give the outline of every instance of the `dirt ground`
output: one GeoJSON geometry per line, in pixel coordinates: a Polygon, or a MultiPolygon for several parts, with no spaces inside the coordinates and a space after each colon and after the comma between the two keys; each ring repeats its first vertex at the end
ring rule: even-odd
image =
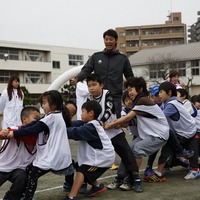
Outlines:
{"type": "MultiPolygon", "coordinates": [[[[104,200],[108,199],[111,200],[134,199],[141,200],[145,199],[162,200],[167,200],[171,199],[176,200],[183,200],[194,199],[192,200],[200,199],[200,178],[196,180],[189,180],[185,181],[183,177],[188,173],[183,168],[179,167],[174,167],[170,173],[166,175],[166,182],[160,183],[143,183],[144,188],[144,192],[140,193],[135,193],[133,190],[129,191],[121,191],[120,189],[114,190],[108,190],[94,198],[100,200],[104,200]]],[[[64,181],[64,177],[50,173],[48,173],[39,179],[38,186],[37,190],[35,194],[35,200],[62,200],[66,194],[63,190],[62,186],[64,181]]],[[[109,169],[99,180],[106,185],[113,181],[114,178],[117,171],[109,169]]],[[[0,200],[2,200],[3,196],[5,192],[10,186],[10,182],[6,182],[0,189],[0,200]]],[[[71,144],[72,154],[75,159],[76,154],[77,143],[71,140],[71,144]]],[[[146,157],[143,161],[142,166],[140,170],[141,177],[142,179],[146,163],[146,157]]],[[[78,199],[82,200],[89,199],[82,195],[78,195],[78,199]]],[[[120,160],[118,156],[116,159],[116,164],[119,164],[120,160]]],[[[127,136],[127,140],[131,140],[131,136],[127,136]]],[[[88,189],[90,188],[88,185],[88,189]]]]}

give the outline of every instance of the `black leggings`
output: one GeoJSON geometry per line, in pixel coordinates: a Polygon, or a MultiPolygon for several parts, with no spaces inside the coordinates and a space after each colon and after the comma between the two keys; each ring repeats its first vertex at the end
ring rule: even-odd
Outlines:
{"type": "Polygon", "coordinates": [[[37,186],[38,178],[49,172],[49,170],[41,170],[40,168],[33,166],[29,166],[28,168],[27,166],[27,171],[28,177],[26,189],[25,194],[24,200],[32,200],[32,199],[37,188],[37,186]]]}

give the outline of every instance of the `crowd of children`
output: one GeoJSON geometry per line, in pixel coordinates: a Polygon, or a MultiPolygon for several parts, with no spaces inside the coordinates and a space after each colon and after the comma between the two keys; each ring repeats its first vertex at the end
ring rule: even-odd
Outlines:
{"type": "Polygon", "coordinates": [[[136,192],[143,192],[143,187],[139,172],[143,157],[148,157],[147,167],[144,173],[144,181],[149,182],[161,182],[165,181],[164,172],[166,168],[171,168],[178,165],[186,166],[189,170],[184,179],[195,179],[200,176],[198,158],[200,155],[200,95],[193,95],[190,102],[187,90],[171,81],[167,81],[152,87],[149,93],[145,80],[141,77],[131,77],[125,83],[125,89],[122,99],[124,107],[121,113],[121,117],[117,118],[113,102],[113,98],[109,90],[103,88],[103,83],[99,75],[92,73],[85,79],[88,89],[89,95],[81,107],[81,118],[73,120],[77,110],[76,102],[70,101],[64,103],[61,94],[55,90],[46,91],[41,95],[40,102],[45,114],[41,117],[38,109],[32,106],[24,107],[21,112],[21,121],[22,126],[6,127],[0,132],[0,139],[4,140],[0,149],[0,186],[7,181],[11,182],[12,186],[6,193],[3,200],[32,200],[37,187],[38,178],[49,172],[65,176],[65,182],[63,187],[67,192],[66,196],[63,200],[76,200],[79,192],[83,186],[91,185],[88,192],[84,186],[85,195],[91,197],[110,189],[133,190],[136,192]],[[106,187],[103,183],[99,183],[98,178],[111,167],[115,160],[115,152],[120,156],[121,162],[115,180],[106,187]],[[77,158],[72,160],[69,142],[70,138],[78,142],[77,158]],[[159,150],[160,152],[157,168],[153,171],[153,163],[159,150]],[[130,143],[126,140],[125,131],[134,136],[130,143]]]}

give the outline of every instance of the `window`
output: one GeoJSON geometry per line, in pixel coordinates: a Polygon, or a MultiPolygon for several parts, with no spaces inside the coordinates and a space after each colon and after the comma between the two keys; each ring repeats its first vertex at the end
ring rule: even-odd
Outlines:
{"type": "Polygon", "coordinates": [[[151,64],[149,67],[149,73],[150,79],[161,78],[165,77],[166,70],[164,66],[164,64],[160,64],[154,63],[156,64],[151,64]]]}
{"type": "Polygon", "coordinates": [[[120,43],[120,48],[125,48],[126,46],[126,44],[124,43],[120,43]]]}
{"type": "Polygon", "coordinates": [[[83,56],[84,55],[75,55],[69,54],[69,65],[78,66],[78,65],[82,65],[84,63],[83,56]]]}
{"type": "Polygon", "coordinates": [[[19,60],[19,56],[18,51],[19,50],[13,49],[0,48],[0,59],[5,59],[4,55],[7,54],[8,56],[8,58],[6,59],[13,60],[19,60]]]}
{"type": "Polygon", "coordinates": [[[53,69],[60,69],[60,61],[54,61],[52,62],[53,66],[53,69]]]}
{"type": "Polygon", "coordinates": [[[119,35],[121,37],[125,37],[126,35],[126,33],[124,32],[120,32],[119,35]]]}
{"type": "Polygon", "coordinates": [[[194,75],[200,75],[200,60],[192,60],[191,63],[191,74],[194,75]]]}
{"type": "Polygon", "coordinates": [[[25,73],[25,83],[30,84],[44,84],[44,74],[42,73],[32,72],[28,72],[30,73],[25,73]]]}
{"type": "Polygon", "coordinates": [[[0,71],[0,83],[8,83],[10,76],[14,75],[18,75],[18,73],[14,71],[0,71]]]}
{"type": "Polygon", "coordinates": [[[191,63],[191,67],[193,67],[200,66],[199,61],[200,63],[200,60],[192,60],[191,63]]]}
{"type": "Polygon", "coordinates": [[[173,17],[173,21],[179,21],[179,17],[173,17]]]}
{"type": "Polygon", "coordinates": [[[191,69],[191,73],[194,77],[196,75],[200,75],[199,70],[200,72],[199,68],[193,68],[191,69]]]}
{"type": "Polygon", "coordinates": [[[26,51],[25,54],[25,60],[28,61],[41,61],[42,62],[43,61],[43,57],[41,52],[37,51],[26,51]]]}
{"type": "Polygon", "coordinates": [[[169,65],[174,67],[170,67],[169,71],[170,70],[177,70],[180,76],[186,76],[186,62],[182,61],[183,62],[173,63],[172,63],[169,65]]]}

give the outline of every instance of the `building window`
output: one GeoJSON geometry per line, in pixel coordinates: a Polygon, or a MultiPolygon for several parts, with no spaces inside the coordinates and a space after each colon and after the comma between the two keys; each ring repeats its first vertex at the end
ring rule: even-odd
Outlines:
{"type": "Polygon", "coordinates": [[[25,83],[28,84],[44,84],[44,74],[42,73],[32,72],[28,72],[30,73],[25,73],[25,83]]]}
{"type": "Polygon", "coordinates": [[[174,70],[178,71],[180,77],[181,76],[186,76],[186,62],[182,61],[183,62],[179,62],[175,64],[176,63],[170,63],[172,64],[170,65],[174,67],[169,67],[171,68],[168,70],[174,70]]]}
{"type": "Polygon", "coordinates": [[[38,61],[42,62],[43,61],[43,57],[42,52],[36,51],[26,51],[25,54],[25,60],[28,61],[38,61]]]}
{"type": "Polygon", "coordinates": [[[200,66],[200,60],[192,60],[191,63],[191,67],[195,67],[200,66]]]}
{"type": "Polygon", "coordinates": [[[158,64],[154,63],[156,64],[151,64],[149,67],[149,73],[150,79],[161,78],[165,77],[166,71],[166,70],[163,64],[158,64]]]}
{"type": "Polygon", "coordinates": [[[12,49],[0,48],[0,59],[5,59],[5,56],[3,55],[7,54],[8,55],[7,59],[12,60],[19,60],[19,55],[18,50],[14,49],[12,49]]]}
{"type": "Polygon", "coordinates": [[[124,32],[120,32],[119,35],[121,37],[125,37],[126,35],[126,33],[124,32]]]}
{"type": "Polygon", "coordinates": [[[19,75],[17,72],[13,71],[0,71],[0,83],[8,83],[10,77],[14,75],[19,75]]]}
{"type": "Polygon", "coordinates": [[[53,69],[60,69],[60,61],[54,61],[52,62],[53,66],[53,69]]]}
{"type": "Polygon", "coordinates": [[[126,46],[126,44],[124,43],[120,43],[120,48],[125,48],[126,46]]]}
{"type": "Polygon", "coordinates": [[[173,21],[179,21],[179,17],[173,17],[173,21]]]}
{"type": "Polygon", "coordinates": [[[191,63],[191,74],[195,76],[196,75],[200,75],[200,60],[192,60],[191,63]]]}
{"type": "Polygon", "coordinates": [[[194,77],[196,75],[200,75],[199,70],[200,72],[200,69],[198,68],[193,68],[191,69],[191,73],[194,77]]]}
{"type": "Polygon", "coordinates": [[[75,55],[69,54],[69,65],[78,66],[78,65],[82,65],[84,62],[83,55],[75,55]]]}

